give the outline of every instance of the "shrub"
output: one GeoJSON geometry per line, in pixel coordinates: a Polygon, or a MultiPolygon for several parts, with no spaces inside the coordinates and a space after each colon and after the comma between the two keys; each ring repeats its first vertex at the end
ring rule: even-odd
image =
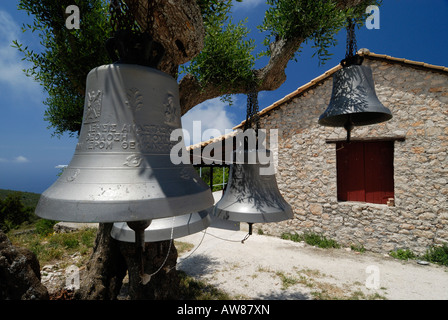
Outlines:
{"type": "Polygon", "coordinates": [[[389,252],[389,255],[395,258],[403,260],[414,259],[416,258],[416,256],[413,252],[408,249],[397,249],[399,250],[389,252]]]}
{"type": "Polygon", "coordinates": [[[354,244],[350,246],[351,250],[362,253],[364,253],[366,250],[362,244],[360,245],[356,245],[354,244]]]}
{"type": "Polygon", "coordinates": [[[293,234],[289,233],[284,233],[281,235],[281,239],[295,241],[293,242],[298,242],[303,241],[303,238],[299,235],[296,233],[293,234]]]}
{"type": "Polygon", "coordinates": [[[47,235],[53,233],[53,228],[56,223],[56,221],[44,219],[39,219],[35,224],[35,229],[38,234],[42,236],[46,236],[47,235]]]}
{"type": "Polygon", "coordinates": [[[441,247],[435,247],[428,249],[426,253],[423,255],[423,259],[424,259],[430,262],[441,264],[447,266],[448,266],[448,248],[447,244],[445,244],[441,247]]]}
{"type": "Polygon", "coordinates": [[[12,192],[7,195],[5,199],[0,199],[0,229],[7,232],[20,226],[24,222],[29,220],[32,214],[32,209],[23,205],[22,200],[22,192],[12,192]]]}
{"type": "Polygon", "coordinates": [[[304,233],[304,241],[308,244],[322,248],[340,248],[340,246],[336,241],[331,239],[327,239],[324,235],[320,234],[308,233],[304,233]]]}

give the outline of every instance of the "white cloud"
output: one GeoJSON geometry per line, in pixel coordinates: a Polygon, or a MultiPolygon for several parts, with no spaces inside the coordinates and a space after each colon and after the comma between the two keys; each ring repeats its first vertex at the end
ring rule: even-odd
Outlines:
{"type": "Polygon", "coordinates": [[[37,83],[30,78],[27,77],[22,69],[26,69],[30,66],[24,61],[22,61],[23,55],[15,48],[11,47],[13,40],[21,40],[21,34],[19,25],[14,20],[10,14],[4,11],[0,10],[0,85],[5,91],[1,94],[6,94],[12,89],[11,94],[19,94],[23,95],[24,93],[36,95],[40,95],[42,91],[37,83]]]}
{"type": "Polygon", "coordinates": [[[231,115],[228,110],[229,106],[218,98],[216,98],[204,102],[196,106],[188,112],[182,117],[182,128],[187,131],[190,139],[189,140],[187,135],[184,136],[186,146],[210,139],[210,138],[225,134],[230,131],[235,125],[231,115]]]}
{"type": "Polygon", "coordinates": [[[30,162],[30,160],[24,156],[20,156],[22,155],[15,157],[11,159],[4,158],[0,158],[0,163],[25,163],[30,162]]]}
{"type": "Polygon", "coordinates": [[[265,0],[244,0],[241,2],[234,1],[234,4],[233,4],[235,8],[247,9],[251,9],[256,7],[261,4],[265,3],[265,0]]]}
{"type": "Polygon", "coordinates": [[[30,161],[26,158],[27,157],[22,156],[18,156],[14,158],[14,162],[19,163],[25,163],[30,161]]]}

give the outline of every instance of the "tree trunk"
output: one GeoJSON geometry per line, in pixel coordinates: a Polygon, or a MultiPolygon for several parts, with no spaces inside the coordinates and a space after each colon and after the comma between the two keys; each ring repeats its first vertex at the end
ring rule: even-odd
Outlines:
{"type": "Polygon", "coordinates": [[[144,272],[149,275],[154,274],[146,285],[142,284],[141,277],[141,262],[134,243],[119,242],[110,236],[113,223],[100,223],[93,252],[81,279],[80,288],[76,293],[76,299],[87,300],[116,300],[119,294],[127,270],[129,279],[129,298],[133,300],[152,299],[177,299],[179,282],[176,269],[177,251],[171,240],[152,243],[146,243],[143,256],[144,272]]]}
{"type": "Polygon", "coordinates": [[[179,299],[178,293],[179,291],[179,279],[176,269],[177,251],[174,245],[171,241],[164,241],[153,243],[146,243],[143,257],[144,273],[151,276],[150,280],[145,286],[142,282],[141,273],[141,261],[136,251],[136,247],[134,243],[129,243],[121,242],[119,246],[121,254],[125,257],[126,263],[128,267],[129,281],[129,298],[133,300],[150,299],[164,300],[169,299],[179,299]]]}
{"type": "Polygon", "coordinates": [[[97,236],[91,257],[88,263],[85,271],[81,278],[80,284],[80,288],[76,293],[75,298],[85,300],[112,300],[116,299],[121,288],[122,281],[126,274],[127,267],[124,259],[120,252],[118,242],[110,236],[113,224],[111,223],[100,223],[99,226],[97,236]]]}

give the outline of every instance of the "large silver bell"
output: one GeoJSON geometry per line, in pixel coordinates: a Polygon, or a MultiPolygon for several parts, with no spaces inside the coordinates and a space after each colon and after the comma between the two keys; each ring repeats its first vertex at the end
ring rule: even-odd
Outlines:
{"type": "Polygon", "coordinates": [[[283,198],[278,189],[276,180],[272,153],[268,150],[244,150],[244,160],[238,161],[237,151],[234,152],[234,162],[230,167],[228,183],[222,198],[215,204],[214,215],[224,220],[227,220],[251,223],[262,223],[282,221],[293,217],[293,212],[291,207],[283,198]],[[261,161],[261,157],[269,159],[267,164],[265,160],[261,161]],[[253,157],[254,161],[251,161],[251,154],[256,157],[253,157]]]}
{"type": "MultiPolygon", "coordinates": [[[[198,212],[174,217],[157,219],[152,220],[149,226],[144,230],[144,242],[154,242],[161,241],[183,237],[195,233],[199,232],[209,227],[211,223],[211,219],[208,210],[203,210],[198,212]]],[[[135,242],[135,231],[130,228],[125,222],[118,222],[113,224],[113,227],[111,231],[111,235],[114,239],[125,242],[135,242]]]]}
{"type": "Polygon", "coordinates": [[[177,82],[171,76],[152,68],[129,64],[111,64],[95,68],[87,75],[86,92],[83,120],[78,143],[71,162],[54,184],[43,193],[36,209],[36,215],[47,219],[78,222],[112,222],[150,220],[192,213],[211,207],[214,201],[210,189],[197,174],[192,165],[186,164],[174,165],[170,159],[171,147],[179,142],[170,140],[170,135],[173,130],[181,127],[179,99],[177,82]]]}
{"type": "Polygon", "coordinates": [[[372,73],[371,69],[366,66],[354,64],[343,68],[337,71],[333,77],[333,87],[330,102],[326,110],[319,118],[318,123],[325,126],[340,127],[346,128],[348,132],[355,126],[360,126],[374,124],[386,121],[392,118],[392,113],[388,108],[384,107],[376,95],[372,73]]]}

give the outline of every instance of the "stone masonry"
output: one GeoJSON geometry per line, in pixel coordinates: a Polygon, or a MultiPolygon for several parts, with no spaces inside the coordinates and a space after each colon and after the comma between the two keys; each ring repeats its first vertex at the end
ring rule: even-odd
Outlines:
{"type": "Polygon", "coordinates": [[[376,91],[381,102],[393,112],[393,118],[388,122],[355,128],[352,132],[352,140],[370,139],[375,140],[387,139],[394,140],[394,206],[357,202],[338,202],[337,197],[336,164],[336,141],[345,141],[346,133],[343,128],[331,128],[318,125],[318,119],[328,105],[332,89],[332,76],[325,77],[312,86],[290,97],[274,108],[261,114],[261,127],[267,129],[279,129],[277,181],[282,194],[294,209],[294,218],[280,223],[257,224],[265,233],[278,235],[284,232],[301,233],[305,231],[320,233],[346,246],[354,245],[363,246],[368,250],[385,253],[397,249],[409,249],[421,255],[428,247],[448,243],[448,70],[417,66],[409,63],[378,57],[367,52],[363,64],[372,68],[376,91]]]}

